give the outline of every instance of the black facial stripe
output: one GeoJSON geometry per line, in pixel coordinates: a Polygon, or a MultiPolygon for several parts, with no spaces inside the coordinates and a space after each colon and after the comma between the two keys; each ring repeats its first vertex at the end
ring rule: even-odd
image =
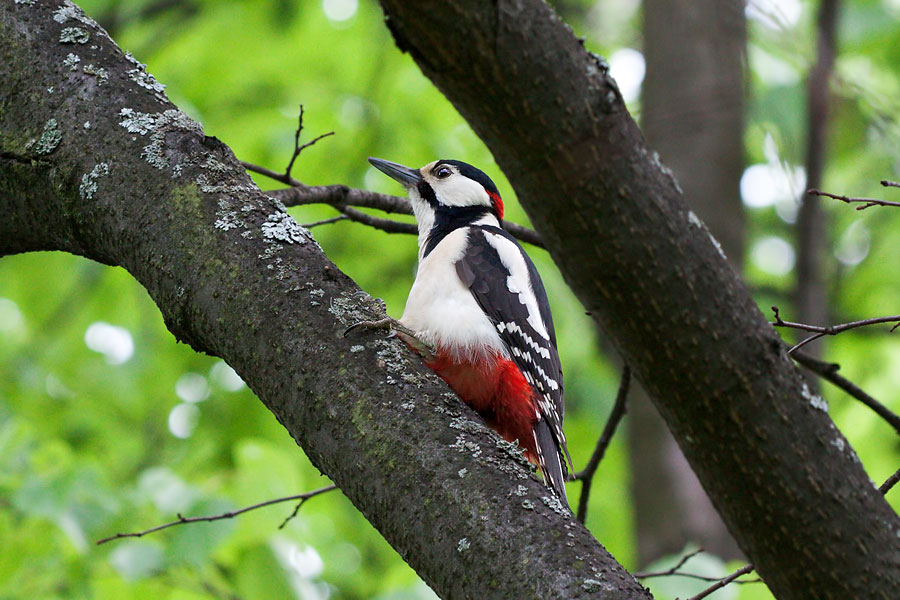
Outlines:
{"type": "Polygon", "coordinates": [[[488,191],[495,194],[499,197],[499,192],[496,186],[490,178],[481,170],[467,163],[461,161],[449,159],[440,159],[432,169],[432,173],[443,164],[451,165],[456,167],[460,174],[479,183],[488,191]]]}
{"type": "Polygon", "coordinates": [[[438,201],[435,192],[428,182],[423,179],[417,185],[417,190],[419,194],[431,207],[436,208],[438,207],[438,201]]]}
{"type": "Polygon", "coordinates": [[[427,256],[447,234],[459,228],[471,224],[486,215],[490,214],[490,209],[485,206],[475,206],[458,207],[438,206],[435,209],[435,218],[424,249],[423,258],[427,256]]]}

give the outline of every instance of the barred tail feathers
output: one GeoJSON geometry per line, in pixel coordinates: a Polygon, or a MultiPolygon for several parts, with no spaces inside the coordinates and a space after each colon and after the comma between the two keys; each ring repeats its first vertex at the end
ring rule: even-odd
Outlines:
{"type": "Polygon", "coordinates": [[[566,463],[563,462],[560,450],[547,422],[542,419],[536,423],[534,431],[538,461],[547,485],[567,508],[568,503],[564,484],[568,476],[566,463]]]}

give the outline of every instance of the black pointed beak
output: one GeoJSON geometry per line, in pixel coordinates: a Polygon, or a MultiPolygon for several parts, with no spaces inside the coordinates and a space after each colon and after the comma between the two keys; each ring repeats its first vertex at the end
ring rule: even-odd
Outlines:
{"type": "Polygon", "coordinates": [[[369,157],[368,160],[373,166],[400,183],[406,187],[414,187],[422,180],[422,176],[419,170],[410,168],[397,163],[377,158],[369,157]]]}

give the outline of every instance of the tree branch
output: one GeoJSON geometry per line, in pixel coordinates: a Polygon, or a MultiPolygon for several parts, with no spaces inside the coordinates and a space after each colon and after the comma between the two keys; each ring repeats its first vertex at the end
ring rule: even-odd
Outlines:
{"type": "Polygon", "coordinates": [[[631,380],[630,368],[624,364],[615,402],[601,435],[598,440],[594,451],[585,469],[577,474],[575,478],[582,481],[581,490],[577,512],[577,521],[585,523],[588,503],[593,478],[619,423],[626,412],[626,402],[631,380]]]}
{"type": "Polygon", "coordinates": [[[894,428],[896,432],[900,435],[900,417],[855,384],[838,373],[840,365],[819,360],[802,352],[796,351],[790,355],[796,362],[844,391],[852,397],[866,405],[894,428]]]}
{"type": "Polygon", "coordinates": [[[289,520],[295,517],[304,503],[314,497],[338,488],[334,485],[329,485],[306,493],[278,498],[265,501],[236,510],[209,516],[187,517],[177,514],[177,520],[166,523],[138,532],[120,533],[98,540],[95,544],[100,545],[115,540],[132,537],[140,537],[179,525],[200,522],[210,522],[233,518],[247,512],[279,503],[296,500],[300,500],[292,514],[287,517],[279,527],[279,529],[283,528],[289,520]]]}
{"type": "MultiPolygon", "coordinates": [[[[747,564],[726,577],[720,580],[700,593],[690,598],[689,600],[700,600],[708,596],[714,592],[726,586],[740,577],[753,571],[755,567],[751,564],[747,564]]],[[[748,582],[738,582],[741,583],[750,583],[748,582]]]]}
{"type": "Polygon", "coordinates": [[[770,323],[774,326],[795,329],[815,333],[815,335],[809,337],[796,344],[787,351],[790,356],[797,350],[813,340],[820,338],[826,335],[836,335],[845,331],[877,324],[897,322],[890,330],[891,333],[900,326],[900,315],[880,317],[860,320],[842,324],[830,326],[819,326],[786,321],[782,320],[777,306],[771,306],[776,321],[770,323]]]}
{"type": "MultiPolygon", "coordinates": [[[[889,201],[871,198],[851,197],[843,195],[838,195],[826,192],[816,189],[808,189],[807,194],[814,196],[823,196],[841,201],[849,204],[854,203],[861,203],[862,205],[856,207],[856,210],[863,210],[873,206],[881,206],[900,207],[900,202],[889,201]]],[[[885,186],[900,187],[900,185],[884,180],[880,183],[885,186]]]]}

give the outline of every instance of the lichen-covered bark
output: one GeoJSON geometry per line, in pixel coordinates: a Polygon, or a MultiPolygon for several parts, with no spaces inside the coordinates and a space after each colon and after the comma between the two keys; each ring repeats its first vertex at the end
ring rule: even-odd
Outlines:
{"type": "Polygon", "coordinates": [[[629,117],[601,59],[588,53],[546,4],[537,0],[507,0],[499,2],[431,0],[416,2],[381,0],[398,47],[407,51],[464,116],[491,149],[572,288],[619,349],[647,389],[733,535],[778,598],[899,598],[900,594],[900,521],[868,478],[854,452],[829,419],[824,401],[810,392],[766,320],[698,217],[686,207],[675,179],[660,164],[629,117]]]}
{"type": "Polygon", "coordinates": [[[349,323],[376,316],[382,309],[329,261],[312,238],[286,214],[282,205],[258,192],[229,149],[167,101],[160,85],[71,3],[47,0],[36,2],[0,2],[0,239],[0,255],[36,250],[64,250],[127,269],[148,290],[175,336],[195,349],[220,356],[233,366],[319,467],[329,476],[437,593],[448,598],[512,597],[517,598],[645,598],[650,597],[536,480],[518,453],[488,429],[397,341],[378,334],[341,335],[349,323]]]}

